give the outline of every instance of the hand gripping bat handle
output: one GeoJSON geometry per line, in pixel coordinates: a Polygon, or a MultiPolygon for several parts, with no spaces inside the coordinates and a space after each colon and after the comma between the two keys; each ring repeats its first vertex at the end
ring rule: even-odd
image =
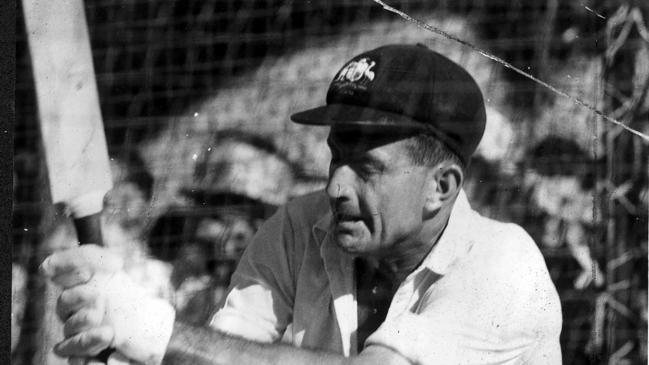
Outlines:
{"type": "Polygon", "coordinates": [[[98,245],[103,246],[103,242],[101,228],[101,212],[86,216],[73,219],[74,224],[77,234],[78,239],[80,244],[84,244],[93,243],[98,245]]]}
{"type": "MultiPolygon", "coordinates": [[[[101,228],[101,212],[73,219],[74,224],[80,244],[85,244],[92,243],[103,246],[103,242],[101,228]]],[[[110,356],[116,350],[113,348],[108,348],[99,353],[99,354],[86,362],[86,365],[95,364],[108,364],[108,360],[110,356]]]]}

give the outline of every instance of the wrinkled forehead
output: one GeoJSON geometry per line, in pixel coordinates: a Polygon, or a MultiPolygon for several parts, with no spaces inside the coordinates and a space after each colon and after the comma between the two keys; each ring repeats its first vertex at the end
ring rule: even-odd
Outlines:
{"type": "Polygon", "coordinates": [[[379,129],[373,128],[361,128],[353,126],[332,126],[327,141],[329,146],[347,150],[351,149],[356,150],[370,150],[379,147],[408,139],[416,135],[416,132],[395,128],[383,128],[379,129]]]}

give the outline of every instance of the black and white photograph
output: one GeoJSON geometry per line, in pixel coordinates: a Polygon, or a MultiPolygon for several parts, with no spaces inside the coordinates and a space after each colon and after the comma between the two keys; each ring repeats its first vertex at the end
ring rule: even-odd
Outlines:
{"type": "Polygon", "coordinates": [[[647,304],[649,203],[649,2],[643,0],[61,0],[15,0],[15,77],[11,222],[11,365],[259,365],[269,364],[432,365],[647,365],[647,304]]]}

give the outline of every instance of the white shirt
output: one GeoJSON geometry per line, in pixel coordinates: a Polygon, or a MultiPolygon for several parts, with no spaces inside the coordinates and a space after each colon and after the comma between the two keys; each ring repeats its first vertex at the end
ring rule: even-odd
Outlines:
{"type": "MultiPolygon", "coordinates": [[[[556,290],[550,279],[543,258],[534,242],[521,227],[484,218],[471,209],[463,191],[458,197],[444,232],[422,264],[403,281],[392,300],[385,322],[366,340],[366,346],[378,345],[391,348],[415,364],[561,364],[559,336],[561,326],[561,308],[556,290]]],[[[319,192],[295,199],[281,209],[264,224],[246,251],[232,279],[232,283],[222,307],[212,318],[211,327],[224,332],[261,342],[286,341],[296,346],[332,351],[348,356],[356,354],[357,308],[353,258],[342,251],[332,242],[329,233],[331,215],[326,195],[319,192]]]]}

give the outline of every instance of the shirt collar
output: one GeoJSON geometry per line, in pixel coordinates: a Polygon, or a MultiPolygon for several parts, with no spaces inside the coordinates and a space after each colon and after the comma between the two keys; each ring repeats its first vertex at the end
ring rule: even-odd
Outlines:
{"type": "Polygon", "coordinates": [[[445,229],[438,241],[433,247],[430,253],[424,260],[421,266],[429,269],[438,274],[442,275],[446,274],[454,263],[468,252],[473,244],[474,240],[471,235],[472,229],[466,229],[473,226],[477,213],[472,210],[465,192],[461,190],[455,202],[445,229]]]}

